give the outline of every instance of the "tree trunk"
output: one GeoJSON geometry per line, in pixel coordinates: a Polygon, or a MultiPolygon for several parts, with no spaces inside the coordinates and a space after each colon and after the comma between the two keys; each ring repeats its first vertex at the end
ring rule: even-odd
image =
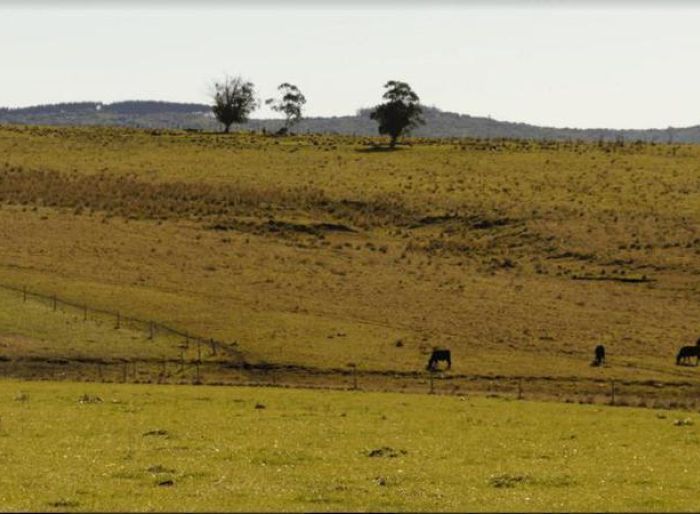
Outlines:
{"type": "Polygon", "coordinates": [[[398,135],[391,135],[390,146],[391,149],[394,149],[396,145],[398,137],[398,135]]]}
{"type": "Polygon", "coordinates": [[[230,124],[225,124],[224,133],[228,133],[230,132],[230,128],[231,124],[229,123],[230,124]]]}

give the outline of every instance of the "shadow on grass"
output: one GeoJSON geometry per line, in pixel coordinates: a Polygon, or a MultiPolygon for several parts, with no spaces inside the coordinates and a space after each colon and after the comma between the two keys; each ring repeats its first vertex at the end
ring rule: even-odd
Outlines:
{"type": "Polygon", "coordinates": [[[359,148],[354,151],[364,153],[375,153],[392,152],[402,150],[404,149],[399,147],[393,147],[376,145],[367,147],[359,148]]]}

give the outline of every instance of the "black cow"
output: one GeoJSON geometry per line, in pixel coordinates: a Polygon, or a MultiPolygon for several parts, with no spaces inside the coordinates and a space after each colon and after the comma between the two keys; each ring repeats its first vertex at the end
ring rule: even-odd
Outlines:
{"type": "Polygon", "coordinates": [[[679,351],[676,358],[676,365],[686,364],[690,364],[690,360],[692,357],[696,357],[695,365],[697,366],[700,361],[700,345],[693,346],[683,346],[679,351]]]}
{"type": "Polygon", "coordinates": [[[600,344],[596,346],[594,354],[594,359],[592,363],[593,366],[602,366],[605,362],[605,347],[600,344]]]}
{"type": "Polygon", "coordinates": [[[447,361],[447,369],[451,369],[451,355],[450,350],[446,349],[434,349],[432,352],[426,369],[431,371],[435,370],[438,362],[441,361],[447,361]]]}

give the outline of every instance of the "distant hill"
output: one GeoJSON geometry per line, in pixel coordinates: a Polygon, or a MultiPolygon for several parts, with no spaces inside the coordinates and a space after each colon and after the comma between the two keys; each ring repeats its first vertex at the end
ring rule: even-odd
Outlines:
{"type": "MultiPolygon", "coordinates": [[[[217,130],[221,127],[212,117],[210,107],[206,104],[151,101],[125,101],[108,104],[97,102],[83,102],[33,106],[24,108],[0,108],[0,123],[55,125],[108,125],[150,128],[165,128],[207,130],[217,130]]],[[[414,131],[414,135],[425,137],[453,137],[508,138],[548,140],[611,140],[700,143],[700,126],[680,128],[633,130],[557,128],[500,121],[489,118],[446,112],[433,107],[424,107],[426,125],[414,131]]],[[[331,117],[310,117],[294,128],[297,133],[330,133],[364,135],[377,135],[376,123],[369,119],[369,109],[360,109],[355,115],[331,117]]],[[[236,129],[240,130],[275,131],[283,125],[280,120],[254,119],[236,129]]]]}

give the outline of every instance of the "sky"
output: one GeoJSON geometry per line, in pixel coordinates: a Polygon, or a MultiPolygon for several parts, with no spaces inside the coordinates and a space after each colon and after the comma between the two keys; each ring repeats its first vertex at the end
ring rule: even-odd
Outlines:
{"type": "MultiPolygon", "coordinates": [[[[242,1],[167,2],[163,0],[52,4],[47,1],[0,1],[0,105],[12,107],[72,101],[112,101],[144,99],[208,103],[212,82],[226,75],[239,75],[253,82],[261,99],[272,97],[281,82],[295,83],[307,97],[306,116],[347,115],[380,102],[384,83],[390,79],[408,81],[424,104],[459,113],[555,127],[659,128],[700,125],[700,3],[648,1],[604,3],[547,0],[478,2],[447,0],[440,2],[305,1],[284,3],[266,0],[257,3],[242,1]]],[[[273,116],[264,105],[253,117],[273,116]]]]}

